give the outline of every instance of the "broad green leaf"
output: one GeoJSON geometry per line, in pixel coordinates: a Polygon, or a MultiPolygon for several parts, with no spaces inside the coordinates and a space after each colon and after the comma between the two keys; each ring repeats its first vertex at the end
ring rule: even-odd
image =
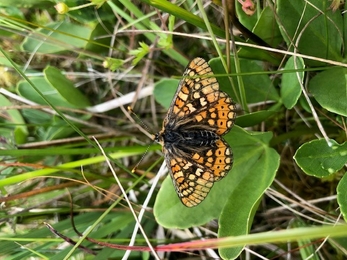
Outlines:
{"type": "MultiPolygon", "coordinates": [[[[291,48],[295,45],[300,52],[300,53],[316,57],[340,61],[342,59],[341,54],[342,43],[343,41],[342,32],[344,32],[343,27],[342,16],[340,12],[333,12],[329,7],[331,2],[327,0],[290,1],[286,0],[279,0],[277,3],[277,14],[279,18],[280,27],[283,37],[291,48]]],[[[304,62],[309,65],[320,65],[321,63],[317,61],[308,60],[304,62]]]]}
{"type": "MultiPolygon", "coordinates": [[[[99,54],[100,56],[103,54],[107,55],[109,50],[109,46],[112,46],[112,39],[109,37],[103,37],[106,35],[113,29],[111,24],[108,22],[104,21],[104,22],[96,24],[94,28],[93,28],[85,45],[84,49],[89,52],[99,54]]],[[[82,56],[81,54],[80,57],[82,56]]]]}
{"type": "MultiPolygon", "coordinates": [[[[250,167],[258,167],[258,159],[260,169],[268,169],[268,165],[264,165],[270,156],[272,165],[278,165],[278,155],[271,149],[269,150],[265,149],[271,137],[270,133],[260,134],[253,133],[249,134],[235,126],[228,135],[225,136],[225,140],[231,145],[234,155],[234,166],[230,173],[221,181],[216,183],[207,197],[199,206],[192,208],[186,208],[180,201],[176,194],[170,177],[165,180],[158,194],[154,209],[154,213],[159,223],[166,227],[174,227],[185,228],[205,223],[213,218],[217,218],[232,192],[243,179],[251,174],[250,167]],[[242,158],[246,162],[247,166],[241,165],[242,158]]],[[[172,97],[177,88],[178,81],[175,80],[165,81],[160,82],[155,89],[155,96],[160,98],[158,101],[166,107],[171,103],[172,97]]],[[[257,199],[261,196],[259,192],[260,190],[264,191],[269,184],[266,180],[263,185],[259,185],[259,179],[252,177],[255,184],[260,188],[255,191],[255,195],[248,197],[253,201],[249,204],[255,205],[257,199]]],[[[229,91],[225,88],[230,84],[228,80],[224,84],[220,82],[224,77],[218,77],[221,90],[229,91]]],[[[267,89],[266,93],[268,97],[274,92],[273,96],[278,98],[276,91],[267,89]]],[[[261,75],[257,77],[261,78],[273,87],[267,76],[261,75]]],[[[219,60],[210,65],[212,66],[215,73],[216,66],[220,65],[219,60]]],[[[266,174],[270,175],[269,180],[273,178],[275,171],[268,171],[266,174]]],[[[254,209],[249,206],[246,210],[248,215],[254,209]]],[[[247,180],[248,184],[254,183],[247,180]]],[[[262,172],[261,170],[257,168],[257,171],[262,172]]],[[[266,177],[260,174],[262,178],[266,177]]]]}
{"type": "MultiPolygon", "coordinates": [[[[248,103],[254,103],[268,101],[270,100],[279,101],[279,96],[270,79],[268,75],[261,73],[263,70],[262,66],[256,61],[250,60],[240,59],[240,70],[247,75],[241,75],[245,87],[246,97],[248,103]]],[[[220,89],[230,94],[234,101],[236,96],[233,92],[231,88],[229,79],[219,58],[210,60],[210,64],[212,69],[220,85],[220,89]]],[[[235,59],[231,58],[231,69],[232,73],[235,73],[235,67],[234,60],[235,59]]],[[[237,80],[236,76],[231,76],[232,79],[237,89],[238,87],[237,80]]]]}
{"type": "MultiPolygon", "coordinates": [[[[251,132],[246,135],[244,130],[239,130],[228,136],[228,141],[233,149],[235,157],[234,161],[235,165],[227,184],[224,188],[224,195],[220,195],[220,201],[223,196],[228,198],[219,220],[219,229],[218,236],[220,237],[244,235],[248,233],[252,224],[254,213],[257,208],[259,200],[263,194],[273,181],[279,165],[280,157],[274,149],[269,147],[269,143],[272,137],[272,133],[261,133],[251,132]]],[[[231,259],[236,257],[243,251],[241,246],[236,248],[225,248],[218,250],[224,259],[231,259]]]]}
{"type": "Polygon", "coordinates": [[[250,16],[245,13],[243,9],[242,11],[242,4],[238,2],[235,2],[235,4],[237,16],[241,24],[245,26],[248,30],[253,31],[253,29],[255,26],[258,20],[258,18],[257,13],[254,13],[254,14],[250,16]]]}
{"type": "Polygon", "coordinates": [[[275,47],[283,41],[283,39],[281,35],[281,33],[276,22],[275,12],[273,11],[272,7],[268,6],[263,9],[263,10],[253,30],[254,33],[266,42],[271,46],[275,47]]]}
{"type": "MultiPolygon", "coordinates": [[[[28,135],[28,130],[25,124],[25,122],[21,114],[18,110],[14,109],[8,109],[10,110],[6,110],[2,111],[2,114],[6,115],[6,116],[2,118],[6,118],[5,122],[2,120],[0,120],[0,124],[1,123],[8,126],[8,127],[12,129],[12,133],[16,144],[22,144],[26,142],[26,139],[28,135]]],[[[4,105],[4,107],[13,105],[6,97],[1,94],[0,95],[0,110],[4,105]]]]}
{"type": "Polygon", "coordinates": [[[88,27],[70,23],[68,22],[60,22],[48,25],[43,29],[40,28],[27,37],[25,39],[21,47],[25,51],[30,53],[34,52],[45,53],[53,53],[60,52],[77,48],[83,48],[87,44],[87,40],[92,32],[92,29],[88,27]]]}
{"type": "MultiPolygon", "coordinates": [[[[310,113],[312,113],[311,109],[305,97],[304,96],[300,96],[298,101],[300,106],[307,112],[310,113]]],[[[316,102],[314,103],[318,103],[314,100],[312,100],[316,102]]]]}
{"type": "Polygon", "coordinates": [[[337,199],[340,209],[345,221],[347,222],[347,174],[346,172],[340,181],[337,187],[337,199]]]}
{"type": "MultiPolygon", "coordinates": [[[[89,1],[96,5],[86,6],[84,6],[83,9],[71,10],[67,13],[65,14],[67,15],[74,20],[75,20],[82,24],[90,24],[102,21],[104,22],[113,18],[114,18],[114,13],[111,11],[109,6],[101,3],[103,3],[107,2],[102,0],[100,1],[96,1],[92,0],[94,1],[89,1]],[[96,14],[97,11],[97,16],[96,14]]],[[[71,8],[76,7],[74,6],[79,6],[81,3],[75,0],[65,0],[64,3],[65,3],[71,8]]]]}
{"type": "Polygon", "coordinates": [[[258,111],[247,114],[241,115],[236,117],[236,124],[242,127],[248,127],[256,125],[268,119],[272,116],[276,115],[279,112],[266,110],[260,110],[262,111],[258,111]]]}
{"type": "MultiPolygon", "coordinates": [[[[11,64],[10,61],[5,57],[0,56],[0,64],[6,67],[13,68],[12,62],[11,64]]],[[[16,66],[20,68],[21,66],[16,63],[15,64],[16,66]]],[[[1,69],[4,70],[5,70],[5,68],[1,69]]]]}
{"type": "MultiPolygon", "coordinates": [[[[76,108],[76,107],[67,102],[62,97],[58,92],[58,91],[51,86],[43,77],[33,77],[35,78],[31,78],[31,82],[39,89],[39,91],[43,93],[46,98],[47,99],[55,106],[60,106],[65,107],[76,108]]],[[[42,98],[31,86],[28,82],[24,81],[20,81],[17,85],[17,92],[18,92],[20,96],[24,97],[36,103],[44,105],[48,105],[47,104],[42,98]]]]}
{"type": "Polygon", "coordinates": [[[52,118],[52,115],[49,114],[45,112],[35,109],[23,109],[22,112],[23,116],[25,119],[29,124],[40,125],[48,125],[52,118]]]}
{"type": "Polygon", "coordinates": [[[294,158],[297,164],[306,174],[321,178],[329,176],[331,174],[335,173],[341,169],[347,161],[347,142],[340,145],[335,141],[331,139],[330,142],[330,146],[325,139],[320,139],[309,142],[302,145],[295,153],[294,158]]]}
{"type": "Polygon", "coordinates": [[[23,144],[27,142],[28,132],[27,128],[24,124],[19,126],[18,126],[14,129],[13,133],[16,144],[23,144]]]}
{"type": "Polygon", "coordinates": [[[164,107],[168,109],[170,105],[174,95],[178,87],[179,81],[180,80],[174,79],[162,79],[155,84],[155,88],[154,89],[153,94],[157,102],[163,106],[164,107]]]}
{"type": "Polygon", "coordinates": [[[301,94],[302,90],[301,85],[303,82],[304,75],[304,71],[300,71],[289,73],[284,72],[286,71],[293,71],[300,70],[304,68],[304,63],[303,58],[291,56],[286,63],[282,77],[281,91],[281,95],[283,103],[287,109],[293,108],[296,104],[301,94]]]}
{"type": "MultiPolygon", "coordinates": [[[[234,157],[234,166],[227,176],[220,181],[215,183],[206,199],[196,207],[188,208],[183,205],[175,192],[170,175],[165,179],[158,193],[154,208],[154,214],[158,222],[165,227],[170,228],[186,228],[203,224],[214,218],[218,218],[222,211],[226,203],[237,203],[254,205],[261,195],[272,181],[279,162],[279,157],[273,149],[267,148],[267,144],[272,135],[268,133],[249,133],[236,126],[225,136],[225,140],[229,143],[233,151],[234,157]],[[247,191],[247,196],[241,198],[239,194],[247,191]],[[247,189],[251,186],[251,190],[247,189]],[[256,185],[257,189],[253,189],[256,185]]],[[[252,210],[252,206],[239,209],[242,210],[236,214],[249,215],[252,210]]],[[[235,226],[238,222],[244,229],[249,223],[235,221],[235,226]]],[[[221,232],[227,233],[226,229],[221,232]]]]}
{"type": "Polygon", "coordinates": [[[269,62],[269,63],[277,66],[278,65],[281,63],[282,56],[281,55],[277,55],[267,51],[261,49],[257,49],[245,46],[243,46],[238,53],[238,57],[241,58],[256,61],[265,61],[269,62]]]}
{"type": "Polygon", "coordinates": [[[256,61],[266,61],[274,65],[279,65],[281,62],[281,55],[276,55],[267,51],[261,49],[257,49],[245,46],[243,46],[238,53],[238,57],[244,59],[246,59],[256,61]]]}
{"type": "MultiPolygon", "coordinates": [[[[236,8],[240,22],[252,32],[266,42],[271,46],[276,47],[283,39],[280,32],[275,18],[275,14],[269,6],[264,8],[261,13],[258,20],[257,12],[250,16],[246,15],[242,9],[240,4],[236,2],[236,8]]],[[[276,56],[269,52],[255,48],[254,48],[244,46],[239,49],[238,56],[242,58],[249,58],[253,60],[265,60],[270,62],[273,64],[280,64],[280,56],[276,56]]]]}
{"type": "Polygon", "coordinates": [[[74,87],[74,84],[63,75],[62,75],[61,71],[51,66],[49,66],[45,68],[44,73],[46,79],[49,84],[60,94],[62,99],[64,99],[69,103],[74,106],[78,108],[83,108],[91,105],[89,101],[78,89],[74,87]]]}
{"type": "Polygon", "coordinates": [[[318,74],[310,81],[309,86],[309,90],[320,105],[324,108],[331,112],[336,113],[343,116],[347,116],[347,79],[346,81],[347,73],[347,69],[343,68],[337,68],[324,71],[318,74]]]}
{"type": "Polygon", "coordinates": [[[41,135],[42,140],[52,140],[69,137],[70,136],[75,132],[66,122],[59,117],[55,116],[54,115],[51,119],[49,126],[45,131],[42,131],[42,137],[41,135]]]}
{"type": "MultiPolygon", "coordinates": [[[[218,218],[223,207],[231,190],[235,189],[236,182],[233,182],[233,177],[236,165],[234,166],[227,176],[220,181],[215,183],[207,197],[202,203],[195,207],[189,208],[182,204],[175,191],[170,174],[164,181],[158,193],[154,207],[154,214],[159,224],[167,228],[187,228],[204,224],[214,218],[218,218]]],[[[234,155],[234,165],[237,161],[236,156],[237,151],[231,145],[234,155]]],[[[241,131],[235,126],[228,135],[232,135],[236,131],[241,131]]]]}

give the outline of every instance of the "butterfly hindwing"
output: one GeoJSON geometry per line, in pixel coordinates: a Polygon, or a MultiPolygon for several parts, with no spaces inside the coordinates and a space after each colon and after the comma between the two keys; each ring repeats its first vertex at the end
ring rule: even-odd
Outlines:
{"type": "Polygon", "coordinates": [[[213,185],[214,179],[213,173],[210,171],[206,171],[205,168],[198,164],[192,160],[182,156],[170,153],[164,150],[165,157],[166,163],[169,168],[174,187],[178,196],[183,204],[188,207],[192,207],[197,205],[203,201],[208,194],[213,185]]]}

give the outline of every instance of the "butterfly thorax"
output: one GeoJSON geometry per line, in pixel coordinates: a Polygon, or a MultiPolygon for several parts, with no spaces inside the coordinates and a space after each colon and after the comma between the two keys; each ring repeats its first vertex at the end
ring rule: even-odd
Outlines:
{"type": "Polygon", "coordinates": [[[174,131],[167,129],[157,134],[156,139],[159,143],[163,143],[164,146],[168,149],[173,146],[178,147],[184,150],[188,149],[189,150],[193,148],[214,146],[215,142],[221,138],[215,133],[211,131],[203,129],[175,129],[174,131]]]}

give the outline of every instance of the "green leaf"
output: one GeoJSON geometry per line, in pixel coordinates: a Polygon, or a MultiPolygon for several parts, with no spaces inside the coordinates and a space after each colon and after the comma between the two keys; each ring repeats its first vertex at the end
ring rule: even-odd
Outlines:
{"type": "Polygon", "coordinates": [[[124,64],[124,60],[118,59],[107,57],[106,58],[103,64],[105,68],[107,68],[111,70],[113,72],[119,68],[124,64]]]}
{"type": "MultiPolygon", "coordinates": [[[[158,33],[159,38],[158,43],[158,45],[160,48],[169,49],[173,47],[173,38],[171,32],[173,32],[174,23],[175,21],[175,17],[171,15],[169,17],[169,32],[167,33],[158,33]]],[[[157,28],[152,28],[153,30],[157,30],[157,28]]]]}
{"type": "MultiPolygon", "coordinates": [[[[272,137],[272,133],[260,133],[252,132],[248,133],[243,130],[236,129],[239,131],[234,131],[227,139],[232,147],[235,156],[234,160],[235,164],[230,177],[224,188],[224,195],[219,196],[219,200],[223,201],[224,196],[228,198],[221,215],[219,221],[220,228],[218,234],[219,237],[244,235],[248,233],[252,224],[254,213],[258,206],[258,202],[263,194],[273,181],[279,165],[280,157],[274,149],[269,147],[269,143],[272,137]]],[[[236,257],[243,251],[241,246],[236,248],[225,248],[218,250],[224,259],[231,259],[236,257]]],[[[218,199],[214,204],[219,204],[218,199]]]]}
{"type": "Polygon", "coordinates": [[[347,222],[347,174],[346,172],[340,181],[337,187],[337,199],[340,209],[340,210],[343,215],[345,221],[347,222]]]}
{"type": "Polygon", "coordinates": [[[258,111],[247,114],[244,114],[236,117],[236,124],[242,127],[248,127],[256,125],[268,119],[272,116],[276,115],[279,112],[274,111],[262,110],[263,111],[258,111]]]}
{"type": "MultiPolygon", "coordinates": [[[[254,189],[254,196],[249,195],[251,205],[255,205],[257,200],[272,181],[276,170],[272,170],[278,167],[279,157],[273,150],[267,147],[272,135],[268,133],[248,133],[235,126],[224,138],[231,145],[234,155],[234,166],[230,173],[221,181],[216,183],[207,197],[199,206],[192,208],[186,208],[180,201],[174,189],[172,182],[171,177],[166,178],[158,194],[154,209],[154,213],[158,222],[165,227],[185,228],[206,223],[210,220],[219,216],[224,206],[232,192],[245,177],[251,176],[245,185],[258,185],[258,189],[254,189]],[[255,166],[257,173],[261,173],[265,170],[264,174],[256,174],[260,177],[255,179],[250,168],[255,166]],[[268,158],[271,158],[271,163],[267,166],[268,158]],[[246,168],[241,162],[247,162],[246,168]],[[259,186],[259,181],[263,183],[259,186]]],[[[179,80],[163,80],[156,84],[154,94],[157,99],[163,106],[168,107],[176,90],[179,80]]],[[[224,83],[219,82],[226,77],[217,77],[221,88],[226,91],[231,92],[227,88],[230,84],[228,80],[224,83]]],[[[261,78],[272,87],[271,82],[267,76],[257,74],[258,83],[261,78]]],[[[267,97],[271,96],[278,97],[276,91],[266,90],[267,97]]],[[[219,60],[212,64],[214,72],[218,71],[215,67],[221,64],[219,60]]],[[[253,210],[253,207],[244,208],[249,216],[253,210]]],[[[260,70],[259,66],[252,66],[258,70],[260,70]]]]}
{"type": "Polygon", "coordinates": [[[295,152],[294,159],[297,164],[306,174],[321,178],[326,177],[340,170],[344,165],[347,161],[347,143],[339,144],[334,140],[330,139],[330,145],[323,139],[319,139],[304,144],[295,152]]]}
{"type": "MultiPolygon", "coordinates": [[[[254,33],[261,38],[271,46],[275,47],[279,45],[283,40],[281,33],[276,23],[276,15],[272,7],[268,6],[263,9],[263,10],[253,30],[254,33]]],[[[253,50],[254,52],[254,47],[253,50]]]]}
{"type": "Polygon", "coordinates": [[[284,104],[287,109],[293,108],[296,104],[300,96],[302,91],[301,84],[303,84],[304,71],[297,71],[298,70],[304,69],[304,63],[303,58],[291,56],[288,60],[284,68],[284,73],[283,73],[282,77],[281,92],[281,96],[284,104]],[[285,72],[286,71],[296,71],[296,72],[288,73],[285,72]]]}
{"type": "Polygon", "coordinates": [[[156,83],[154,89],[153,94],[157,102],[160,104],[164,107],[168,109],[170,105],[174,95],[178,87],[179,81],[180,80],[174,79],[162,79],[156,83]]]}
{"type": "MultiPolygon", "coordinates": [[[[9,127],[5,127],[7,128],[11,128],[12,130],[12,134],[15,140],[16,145],[17,144],[21,144],[25,143],[28,135],[28,130],[25,124],[25,122],[21,114],[18,110],[14,109],[8,109],[10,110],[5,110],[1,113],[6,116],[2,117],[7,119],[5,120],[0,120],[0,124],[1,123],[9,127]]],[[[0,95],[0,108],[4,106],[4,107],[13,105],[6,97],[1,94],[0,95]]]]}
{"type": "Polygon", "coordinates": [[[75,0],[66,0],[64,1],[60,1],[58,2],[63,2],[71,8],[77,7],[77,9],[75,10],[69,10],[69,12],[65,14],[72,20],[79,22],[77,23],[86,24],[93,24],[102,21],[102,23],[106,22],[108,20],[114,19],[114,14],[110,8],[109,5],[105,4],[101,5],[101,4],[107,2],[103,0],[97,0],[95,4],[98,6],[84,6],[83,9],[79,8],[78,8],[81,4],[81,3],[75,0]],[[94,15],[96,11],[98,15],[94,15]]]}
{"type": "Polygon", "coordinates": [[[32,33],[36,35],[30,35],[26,37],[21,47],[25,51],[31,53],[35,52],[44,53],[53,53],[60,52],[77,48],[83,48],[86,44],[89,37],[92,32],[92,29],[85,26],[74,24],[67,22],[57,22],[46,26],[46,28],[37,30],[32,33]]]}
{"type": "MultiPolygon", "coordinates": [[[[244,83],[247,101],[249,103],[253,103],[262,102],[270,100],[280,101],[278,93],[268,75],[261,73],[263,70],[262,66],[258,62],[250,60],[240,59],[240,70],[241,72],[248,75],[241,75],[242,79],[244,83]]],[[[210,64],[212,69],[218,80],[221,90],[225,91],[230,94],[233,99],[236,100],[236,95],[232,92],[228,76],[225,75],[226,73],[219,58],[210,60],[210,64]]],[[[231,62],[231,71],[236,72],[235,67],[234,60],[232,57],[231,62]]],[[[236,76],[231,76],[235,86],[238,86],[237,80],[236,76]]]]}
{"type": "Polygon", "coordinates": [[[324,108],[331,112],[336,113],[340,115],[347,116],[347,82],[346,78],[347,76],[347,69],[343,68],[336,68],[324,71],[318,74],[310,81],[309,86],[309,90],[313,95],[319,104],[324,108]]]}
{"type": "MultiPolygon", "coordinates": [[[[33,77],[35,78],[31,78],[31,82],[38,88],[40,92],[44,94],[47,100],[48,100],[55,106],[59,106],[66,107],[75,108],[77,107],[73,106],[64,100],[61,96],[56,89],[55,89],[42,77],[33,77]]],[[[20,81],[17,85],[17,92],[18,92],[20,96],[24,97],[36,103],[43,105],[47,105],[47,104],[37,92],[25,81],[20,81]]]]}
{"type": "MultiPolygon", "coordinates": [[[[236,126],[225,136],[225,140],[229,143],[233,151],[234,157],[234,166],[227,176],[220,181],[215,183],[206,199],[196,207],[192,208],[188,208],[183,205],[179,199],[174,189],[170,175],[167,177],[158,193],[154,208],[154,214],[158,222],[165,227],[170,228],[186,228],[207,223],[209,221],[214,218],[218,218],[222,211],[224,206],[229,203],[237,203],[253,205],[272,181],[278,166],[279,157],[273,149],[267,147],[267,143],[271,137],[271,133],[249,133],[236,126]],[[247,192],[247,196],[241,198],[240,193],[247,192]],[[249,190],[250,186],[257,186],[257,188],[249,190]],[[241,199],[241,201],[235,201],[241,199]]],[[[253,207],[244,207],[241,210],[244,215],[249,215],[253,207]]],[[[249,223],[237,222],[235,224],[239,224],[243,227],[249,223]]],[[[227,229],[223,231],[227,233],[227,229]]]]}
{"type": "Polygon", "coordinates": [[[91,2],[97,6],[97,8],[99,8],[108,0],[91,0],[91,2]]]}
{"type": "Polygon", "coordinates": [[[53,116],[50,122],[49,127],[42,132],[42,134],[41,138],[46,141],[49,140],[54,140],[71,136],[75,131],[62,119],[60,117],[54,116],[53,116]]]}
{"type": "Polygon", "coordinates": [[[23,116],[25,119],[29,124],[38,125],[38,126],[41,125],[45,126],[50,124],[49,123],[52,119],[52,115],[49,114],[40,110],[34,109],[23,109],[22,112],[23,116]]]}
{"type": "Polygon", "coordinates": [[[49,66],[44,69],[44,74],[46,79],[50,85],[52,87],[60,94],[62,98],[72,105],[78,108],[84,108],[91,105],[89,101],[78,89],[74,87],[74,84],[63,75],[62,75],[61,71],[51,66],[49,66]]]}
{"type": "MultiPolygon", "coordinates": [[[[112,46],[112,39],[109,37],[103,37],[108,34],[111,30],[112,32],[112,25],[108,22],[104,21],[104,22],[96,24],[94,28],[92,28],[92,30],[87,41],[86,40],[84,49],[88,52],[91,53],[95,53],[100,55],[105,54],[105,56],[107,55],[109,50],[109,46],[112,46]]],[[[87,55],[89,54],[85,54],[83,55],[87,55]]],[[[80,57],[82,56],[81,54],[80,57]]]]}
{"type": "Polygon", "coordinates": [[[305,97],[303,96],[302,95],[299,99],[299,104],[306,112],[311,113],[312,113],[311,109],[305,97]]]}
{"type": "Polygon", "coordinates": [[[134,50],[130,50],[129,53],[130,55],[134,55],[135,57],[133,61],[132,60],[132,65],[136,65],[143,57],[149,53],[149,47],[146,43],[142,42],[140,42],[140,47],[138,49],[134,50]]]}
{"type": "MultiPolygon", "coordinates": [[[[277,14],[280,19],[280,27],[283,37],[293,51],[293,45],[303,54],[321,58],[334,60],[338,61],[342,59],[341,55],[341,51],[343,39],[342,37],[343,27],[342,16],[340,12],[334,12],[328,8],[331,3],[327,0],[319,0],[297,1],[279,0],[277,3],[277,14]]],[[[314,66],[321,65],[321,62],[310,60],[306,60],[305,64],[314,66]]]]}
{"type": "Polygon", "coordinates": [[[13,132],[14,137],[16,145],[17,144],[23,144],[27,142],[28,132],[27,128],[23,123],[23,125],[16,127],[13,132]]]}
{"type": "MultiPolygon", "coordinates": [[[[274,12],[270,6],[265,7],[260,16],[258,20],[256,14],[250,16],[246,15],[244,11],[241,9],[241,5],[237,4],[238,8],[238,14],[242,14],[240,18],[241,23],[255,34],[266,42],[271,46],[275,47],[283,41],[282,36],[276,23],[276,18],[274,12]]],[[[273,53],[255,48],[243,46],[240,49],[238,53],[239,57],[244,58],[249,58],[253,60],[265,60],[270,62],[273,64],[279,64],[280,62],[279,56],[274,56],[273,53]]]]}
{"type": "Polygon", "coordinates": [[[242,4],[238,2],[235,3],[235,4],[237,16],[241,24],[245,26],[248,30],[253,31],[253,29],[255,26],[258,20],[258,17],[256,13],[254,15],[250,16],[245,13],[242,9],[242,4]]]}
{"type": "MultiPolygon", "coordinates": [[[[175,25],[175,20],[176,20],[174,15],[170,15],[169,18],[168,28],[170,32],[173,32],[175,25]]],[[[172,38],[172,34],[169,34],[171,38],[172,38]]]]}

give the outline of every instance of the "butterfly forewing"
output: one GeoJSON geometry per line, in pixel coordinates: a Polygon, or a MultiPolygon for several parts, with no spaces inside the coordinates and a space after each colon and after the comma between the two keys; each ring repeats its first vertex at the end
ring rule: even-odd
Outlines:
{"type": "Polygon", "coordinates": [[[162,144],[166,163],[169,169],[177,193],[183,204],[189,207],[195,206],[202,202],[208,194],[214,183],[222,178],[230,171],[233,161],[233,157],[231,149],[227,142],[223,140],[222,136],[228,132],[234,123],[235,114],[235,105],[227,94],[219,90],[219,85],[210,67],[206,61],[201,58],[196,58],[187,66],[163,124],[163,128],[156,136],[156,141],[162,144]]]}

